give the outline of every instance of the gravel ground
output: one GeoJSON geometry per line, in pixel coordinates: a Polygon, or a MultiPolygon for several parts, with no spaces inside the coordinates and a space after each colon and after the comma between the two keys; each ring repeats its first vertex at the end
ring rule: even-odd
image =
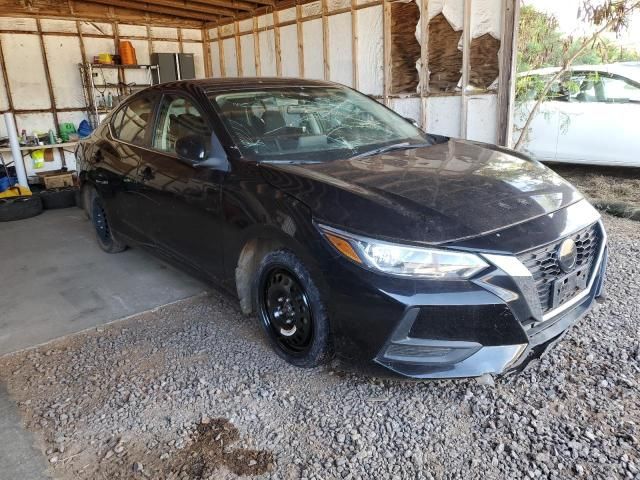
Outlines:
{"type": "Polygon", "coordinates": [[[492,386],[472,380],[428,382],[382,380],[328,368],[301,370],[287,365],[270,351],[254,319],[243,317],[233,300],[216,294],[206,295],[31,350],[0,359],[0,374],[49,460],[53,474],[60,479],[165,478],[233,478],[244,475],[266,478],[364,479],[477,478],[640,478],[640,341],[638,303],[640,296],[640,231],[636,222],[606,217],[611,249],[607,302],[597,306],[553,351],[520,375],[496,379],[492,386]]]}

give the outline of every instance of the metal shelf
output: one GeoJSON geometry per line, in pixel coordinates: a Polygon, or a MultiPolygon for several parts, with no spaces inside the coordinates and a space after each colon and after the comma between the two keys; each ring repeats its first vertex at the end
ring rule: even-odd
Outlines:
{"type": "MultiPolygon", "coordinates": [[[[159,65],[132,65],[99,64],[91,63],[80,63],[78,66],[82,81],[86,107],[89,114],[89,118],[91,125],[95,128],[99,123],[101,114],[107,113],[113,109],[99,106],[98,98],[104,98],[104,90],[108,89],[112,91],[116,89],[119,99],[118,104],[130,93],[132,89],[146,88],[155,84],[153,78],[152,71],[157,71],[159,76],[159,65]],[[94,73],[104,69],[109,69],[117,71],[118,79],[118,83],[95,83],[94,73]],[[125,70],[141,70],[146,71],[147,83],[141,84],[129,85],[126,83],[125,70]]],[[[105,81],[104,74],[102,80],[105,81]]]]}

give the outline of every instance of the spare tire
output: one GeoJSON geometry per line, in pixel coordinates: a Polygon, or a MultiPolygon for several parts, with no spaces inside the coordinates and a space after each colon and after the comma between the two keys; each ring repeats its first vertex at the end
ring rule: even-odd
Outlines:
{"type": "Polygon", "coordinates": [[[77,188],[73,187],[67,187],[56,189],[46,190],[42,191],[39,195],[42,200],[43,208],[46,209],[56,209],[72,207],[76,205],[76,194],[77,188]]]}
{"type": "Polygon", "coordinates": [[[37,215],[41,213],[43,209],[42,202],[39,196],[35,195],[31,196],[24,196],[16,197],[0,198],[0,222],[12,221],[29,218],[37,215]]]}

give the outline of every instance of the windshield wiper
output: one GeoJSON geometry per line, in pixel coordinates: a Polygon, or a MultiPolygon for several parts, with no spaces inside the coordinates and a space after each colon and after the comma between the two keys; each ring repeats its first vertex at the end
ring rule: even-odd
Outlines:
{"type": "Polygon", "coordinates": [[[417,144],[413,144],[409,142],[404,142],[385,146],[361,153],[350,158],[350,160],[363,158],[384,153],[395,150],[409,149],[425,147],[433,145],[431,143],[417,144]]]}

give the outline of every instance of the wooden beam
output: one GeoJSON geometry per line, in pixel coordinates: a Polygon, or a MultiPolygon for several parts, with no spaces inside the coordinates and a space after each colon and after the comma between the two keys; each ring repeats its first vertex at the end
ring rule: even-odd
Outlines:
{"type": "Polygon", "coordinates": [[[226,68],[223,42],[221,36],[221,31],[220,27],[217,27],[217,35],[219,54],[219,58],[221,77],[226,77],[226,68]]]}
{"type": "Polygon", "coordinates": [[[256,4],[252,1],[230,0],[202,0],[190,1],[184,0],[174,2],[177,6],[179,5],[188,8],[192,6],[197,4],[209,6],[215,6],[233,9],[237,10],[252,11],[256,8],[256,4]]]}
{"type": "Polygon", "coordinates": [[[520,1],[503,0],[503,15],[504,21],[502,35],[500,59],[500,71],[498,87],[498,113],[497,136],[497,144],[510,147],[512,143],[513,123],[513,110],[515,99],[516,75],[516,64],[517,42],[519,31],[520,1]]]}
{"type": "Polygon", "coordinates": [[[234,37],[236,49],[237,77],[243,77],[242,52],[240,37],[239,32],[239,22],[236,21],[234,24],[234,37]]]}
{"type": "MultiPolygon", "coordinates": [[[[137,8],[138,5],[159,6],[174,9],[180,12],[184,12],[188,14],[193,14],[204,13],[208,15],[219,16],[224,16],[232,18],[236,16],[238,11],[227,8],[202,5],[192,2],[168,0],[126,0],[126,3],[130,3],[130,8],[137,8]]],[[[202,18],[202,15],[197,15],[201,18],[202,18]]]]}
{"type": "Polygon", "coordinates": [[[205,22],[207,19],[203,17],[203,13],[191,12],[174,8],[155,5],[147,3],[133,3],[127,0],[85,0],[89,3],[99,4],[112,6],[134,10],[138,10],[142,12],[146,12],[169,15],[182,18],[197,19],[205,22]]]}
{"type": "Polygon", "coordinates": [[[254,47],[254,57],[255,61],[256,77],[261,77],[261,68],[260,51],[258,22],[257,17],[253,17],[253,25],[254,47]]]}

